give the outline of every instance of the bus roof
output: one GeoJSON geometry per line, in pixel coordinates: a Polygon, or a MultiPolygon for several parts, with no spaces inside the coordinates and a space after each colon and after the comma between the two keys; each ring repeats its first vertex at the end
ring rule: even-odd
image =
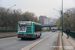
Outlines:
{"type": "Polygon", "coordinates": [[[37,23],[33,23],[36,25],[42,25],[38,23],[37,23]]]}
{"type": "Polygon", "coordinates": [[[42,24],[31,21],[19,21],[19,23],[34,23],[36,25],[40,25],[42,24]]]}

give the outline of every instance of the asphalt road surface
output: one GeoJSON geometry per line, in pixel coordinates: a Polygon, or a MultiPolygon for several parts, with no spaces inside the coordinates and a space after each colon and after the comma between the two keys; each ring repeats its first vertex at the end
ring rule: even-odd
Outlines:
{"type": "Polygon", "coordinates": [[[56,46],[58,41],[58,37],[59,33],[57,33],[59,32],[55,33],[47,39],[37,46],[30,50],[55,50],[55,46],[56,46]]]}
{"type": "Polygon", "coordinates": [[[22,40],[19,38],[18,39],[16,35],[16,37],[12,37],[0,39],[0,50],[20,50],[25,47],[41,39],[53,33],[54,32],[43,32],[41,37],[35,40],[30,39],[22,40]]]}

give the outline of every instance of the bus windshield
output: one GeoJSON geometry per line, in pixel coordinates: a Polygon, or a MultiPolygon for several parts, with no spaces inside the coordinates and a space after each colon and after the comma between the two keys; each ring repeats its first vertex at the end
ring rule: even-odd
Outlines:
{"type": "Polygon", "coordinates": [[[20,26],[19,31],[20,32],[26,32],[26,25],[24,24],[20,24],[19,28],[20,26]]]}

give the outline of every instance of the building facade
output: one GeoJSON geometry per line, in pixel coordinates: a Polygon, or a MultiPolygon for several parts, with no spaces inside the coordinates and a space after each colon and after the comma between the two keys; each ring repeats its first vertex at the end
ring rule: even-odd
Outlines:
{"type": "Polygon", "coordinates": [[[42,24],[44,24],[44,16],[40,16],[39,18],[39,22],[42,24]]]}
{"type": "Polygon", "coordinates": [[[57,19],[55,19],[51,17],[49,18],[48,18],[45,16],[40,16],[39,18],[39,22],[42,24],[50,24],[55,23],[59,20],[57,19]]]}
{"type": "Polygon", "coordinates": [[[40,16],[39,18],[39,22],[42,24],[49,24],[49,18],[48,18],[45,16],[40,16]]]}

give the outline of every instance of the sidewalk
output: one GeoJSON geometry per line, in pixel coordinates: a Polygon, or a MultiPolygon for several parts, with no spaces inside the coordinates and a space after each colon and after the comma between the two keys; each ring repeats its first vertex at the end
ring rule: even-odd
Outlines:
{"type": "Polygon", "coordinates": [[[75,50],[75,39],[69,36],[69,38],[66,37],[68,36],[64,33],[63,32],[62,41],[62,42],[64,50],[75,50]]]}

